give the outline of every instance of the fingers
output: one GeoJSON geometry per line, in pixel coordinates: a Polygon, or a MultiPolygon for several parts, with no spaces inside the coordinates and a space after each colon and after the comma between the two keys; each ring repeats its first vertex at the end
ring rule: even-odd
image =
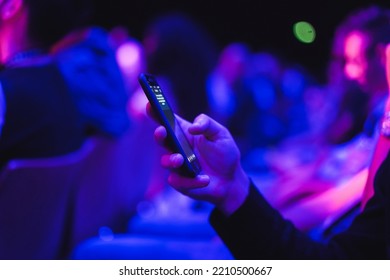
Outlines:
{"type": "MultiPolygon", "coordinates": [[[[168,183],[175,188],[181,192],[185,193],[192,189],[202,188],[207,186],[209,184],[210,180],[209,176],[201,174],[193,178],[183,176],[176,172],[171,172],[168,178],[168,183]]],[[[163,155],[161,159],[161,165],[165,168],[170,169],[174,171],[179,169],[184,163],[184,159],[181,154],[175,153],[177,154],[173,154],[163,155]]]]}
{"type": "Polygon", "coordinates": [[[201,113],[194,121],[193,125],[189,127],[189,132],[194,135],[198,135],[202,134],[208,139],[212,141],[223,136],[227,133],[226,129],[220,124],[211,118],[206,115],[202,114],[201,113]]]}
{"type": "Polygon", "coordinates": [[[182,155],[177,153],[178,154],[174,154],[164,155],[161,157],[161,164],[164,168],[171,169],[176,169],[180,167],[181,167],[184,162],[184,159],[182,155]]]}
{"type": "Polygon", "coordinates": [[[168,183],[177,190],[183,193],[187,193],[192,190],[194,189],[203,188],[209,185],[210,181],[210,177],[206,175],[199,175],[194,178],[184,177],[177,173],[171,173],[168,178],[168,183]]]}
{"type": "Polygon", "coordinates": [[[156,128],[154,132],[154,137],[157,143],[162,146],[165,147],[165,143],[167,136],[167,132],[165,128],[166,127],[160,126],[156,128]]]}

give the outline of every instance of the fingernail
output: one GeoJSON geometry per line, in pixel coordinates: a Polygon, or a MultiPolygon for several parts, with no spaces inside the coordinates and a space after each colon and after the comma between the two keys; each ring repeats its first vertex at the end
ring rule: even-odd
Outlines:
{"type": "Polygon", "coordinates": [[[171,154],[171,160],[175,166],[175,167],[179,167],[182,163],[182,159],[181,155],[177,154],[173,154],[172,156],[171,154]]]}
{"type": "Polygon", "coordinates": [[[207,175],[203,175],[201,174],[197,176],[198,179],[202,181],[209,181],[209,176],[207,175]]]}

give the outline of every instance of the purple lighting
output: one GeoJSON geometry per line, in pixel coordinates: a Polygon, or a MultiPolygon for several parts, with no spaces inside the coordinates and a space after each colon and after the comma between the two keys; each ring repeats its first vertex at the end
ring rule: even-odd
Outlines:
{"type": "Polygon", "coordinates": [[[119,47],[116,54],[118,63],[123,72],[136,71],[140,68],[141,61],[140,63],[142,50],[141,48],[137,43],[133,42],[126,42],[119,47]]]}

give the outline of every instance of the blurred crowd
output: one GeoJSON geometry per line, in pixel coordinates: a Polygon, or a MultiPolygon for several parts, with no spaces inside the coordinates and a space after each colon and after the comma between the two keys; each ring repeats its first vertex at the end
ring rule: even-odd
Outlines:
{"type": "MultiPolygon", "coordinates": [[[[186,14],[168,13],[152,20],[145,28],[142,39],[133,37],[130,28],[118,26],[109,30],[94,26],[70,32],[50,47],[47,56],[54,60],[65,80],[85,129],[84,133],[72,147],[75,152],[86,139],[97,136],[106,139],[123,139],[127,141],[117,153],[128,157],[132,163],[126,163],[131,177],[116,190],[118,194],[108,197],[113,202],[108,207],[115,208],[124,203],[133,203],[113,212],[123,221],[97,223],[92,232],[77,239],[77,245],[96,236],[95,243],[88,243],[75,252],[73,258],[162,258],[158,250],[167,250],[162,244],[175,244],[173,258],[231,258],[206,222],[211,206],[205,203],[193,201],[171,190],[167,184],[167,173],[160,165],[159,159],[164,152],[153,140],[153,131],[157,125],[146,114],[145,109],[147,101],[136,79],[141,72],[147,72],[156,76],[171,106],[178,115],[191,121],[199,114],[206,113],[229,129],[240,148],[244,168],[269,202],[298,227],[313,238],[324,241],[335,233],[345,228],[361,208],[363,192],[372,182],[367,181],[369,168],[378,136],[377,128],[384,111],[388,93],[385,67],[384,48],[390,40],[390,12],[381,8],[373,6],[351,13],[337,28],[330,48],[326,82],[322,82],[302,64],[291,61],[270,49],[254,50],[245,42],[232,42],[221,47],[204,27],[186,14]],[[150,256],[136,255],[133,250],[151,250],[150,256]],[[102,243],[114,246],[114,252],[97,246],[102,243]],[[128,253],[118,253],[118,246],[126,249],[128,253]],[[193,252],[183,254],[177,247],[193,252]],[[141,246],[146,239],[150,247],[141,246]],[[130,199],[135,189],[136,199],[130,199]]],[[[68,154],[68,150],[52,154],[10,154],[0,159],[5,171],[7,163],[16,158],[36,158],[68,154]]],[[[1,138],[11,134],[6,115],[1,138]]],[[[101,190],[92,187],[83,199],[94,200],[93,192],[101,190]]],[[[103,164],[94,174],[106,172],[103,164]]],[[[8,146],[0,147],[0,151],[8,151],[8,146]]],[[[99,163],[104,164],[106,158],[99,158],[99,163]]],[[[85,219],[89,220],[95,212],[91,212],[85,219]]]]}

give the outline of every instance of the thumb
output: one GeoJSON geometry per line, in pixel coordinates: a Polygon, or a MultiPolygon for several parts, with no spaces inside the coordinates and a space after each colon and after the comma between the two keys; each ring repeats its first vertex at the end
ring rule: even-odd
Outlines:
{"type": "Polygon", "coordinates": [[[217,122],[208,116],[204,114],[200,114],[194,121],[194,122],[190,128],[189,126],[189,130],[191,134],[198,135],[202,134],[208,139],[212,141],[215,140],[225,137],[228,133],[227,129],[217,122]]]}

